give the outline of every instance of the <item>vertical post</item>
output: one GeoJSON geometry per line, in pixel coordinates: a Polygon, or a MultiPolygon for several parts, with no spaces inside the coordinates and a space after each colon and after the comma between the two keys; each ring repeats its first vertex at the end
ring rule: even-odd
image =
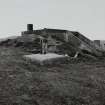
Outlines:
{"type": "Polygon", "coordinates": [[[43,38],[40,38],[40,42],[41,48],[41,54],[43,54],[43,38]]]}
{"type": "Polygon", "coordinates": [[[44,49],[45,53],[44,51],[45,55],[48,51],[48,40],[46,38],[44,41],[44,49]]]}
{"type": "Polygon", "coordinates": [[[45,55],[48,51],[48,45],[46,41],[45,44],[45,55]]]}
{"type": "Polygon", "coordinates": [[[69,40],[68,36],[69,38],[68,33],[67,31],[65,34],[64,32],[65,41],[68,42],[69,40]]]}
{"type": "Polygon", "coordinates": [[[45,39],[42,37],[40,37],[41,50],[41,54],[46,54],[48,51],[48,43],[47,39],[45,39]]]}

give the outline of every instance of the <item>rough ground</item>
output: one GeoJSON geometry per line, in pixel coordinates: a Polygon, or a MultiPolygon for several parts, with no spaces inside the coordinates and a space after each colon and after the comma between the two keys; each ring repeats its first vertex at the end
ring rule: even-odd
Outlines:
{"type": "Polygon", "coordinates": [[[32,62],[26,60],[22,58],[22,55],[27,54],[27,53],[18,48],[14,48],[10,47],[8,48],[4,47],[0,47],[0,105],[105,105],[105,60],[94,61],[76,62],[64,64],[58,64],[50,66],[40,66],[36,65],[32,62]]]}

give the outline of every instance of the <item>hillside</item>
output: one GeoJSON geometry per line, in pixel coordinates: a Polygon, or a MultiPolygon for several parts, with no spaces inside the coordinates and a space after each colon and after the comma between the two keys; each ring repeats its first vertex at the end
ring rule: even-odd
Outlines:
{"type": "Polygon", "coordinates": [[[105,65],[104,60],[96,61],[84,61],[86,62],[80,61],[78,63],[78,60],[64,64],[60,64],[44,66],[39,66],[35,64],[22,58],[23,55],[28,53],[23,51],[23,50],[19,48],[9,47],[0,47],[0,105],[104,105],[105,103],[105,65]]]}

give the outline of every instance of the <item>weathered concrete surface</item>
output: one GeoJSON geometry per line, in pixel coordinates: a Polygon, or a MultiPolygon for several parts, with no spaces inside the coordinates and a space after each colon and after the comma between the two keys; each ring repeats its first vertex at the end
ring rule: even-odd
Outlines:
{"type": "Polygon", "coordinates": [[[52,64],[54,62],[59,61],[59,62],[63,60],[65,60],[69,57],[68,56],[55,54],[56,53],[49,53],[45,54],[34,54],[28,55],[24,55],[24,58],[29,59],[32,61],[33,61],[41,65],[48,64],[52,64]]]}

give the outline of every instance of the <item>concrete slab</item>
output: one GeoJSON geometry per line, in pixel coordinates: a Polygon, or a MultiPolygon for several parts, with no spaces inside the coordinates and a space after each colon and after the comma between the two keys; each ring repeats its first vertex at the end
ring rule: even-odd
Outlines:
{"type": "Polygon", "coordinates": [[[40,64],[40,65],[49,64],[54,63],[52,62],[63,60],[68,58],[68,56],[56,54],[57,53],[49,53],[45,54],[34,54],[28,55],[24,55],[24,58],[29,59],[32,61],[33,61],[40,64]]]}

